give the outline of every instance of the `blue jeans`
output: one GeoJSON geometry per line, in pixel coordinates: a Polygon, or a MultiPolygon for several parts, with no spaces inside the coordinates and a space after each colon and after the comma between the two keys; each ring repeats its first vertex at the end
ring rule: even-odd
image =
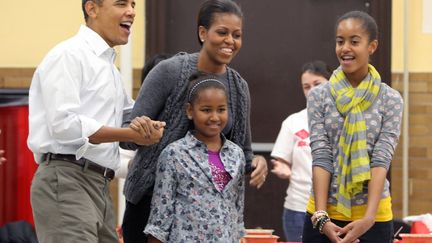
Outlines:
{"type": "Polygon", "coordinates": [[[304,222],[305,217],[306,213],[304,212],[295,211],[288,209],[284,208],[283,215],[282,219],[284,232],[286,240],[286,241],[293,242],[302,242],[302,237],[304,222]]]}
{"type": "MultiPolygon", "coordinates": [[[[376,222],[366,233],[359,237],[360,243],[393,243],[393,220],[385,222],[376,222]]],[[[305,222],[304,226],[303,237],[303,243],[332,243],[325,235],[319,233],[318,229],[314,229],[310,220],[311,214],[307,213],[305,222]]],[[[330,220],[334,223],[340,227],[343,227],[351,222],[348,221],[330,220]]]]}

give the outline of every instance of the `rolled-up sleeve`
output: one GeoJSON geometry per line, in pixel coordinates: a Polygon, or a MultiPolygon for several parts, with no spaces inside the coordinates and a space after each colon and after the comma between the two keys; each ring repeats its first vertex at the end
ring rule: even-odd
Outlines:
{"type": "MultiPolygon", "coordinates": [[[[237,220],[238,232],[239,236],[241,237],[245,235],[244,218],[244,210],[245,190],[245,184],[244,177],[242,176],[240,180],[239,179],[238,192],[236,203],[236,206],[238,211],[238,215],[239,215],[237,220]]],[[[245,168],[242,168],[240,173],[243,175],[244,173],[245,172],[245,168]]]]}
{"type": "Polygon", "coordinates": [[[318,166],[326,170],[332,174],[334,173],[333,160],[332,149],[328,135],[325,129],[324,93],[325,91],[321,86],[310,91],[307,101],[308,121],[310,133],[310,144],[312,155],[312,162],[313,166],[318,166]]]}
{"type": "Polygon", "coordinates": [[[152,199],[150,216],[146,227],[144,231],[145,234],[149,234],[163,242],[168,242],[169,234],[173,220],[175,200],[174,198],[176,193],[177,184],[176,175],[177,173],[175,165],[175,156],[171,153],[169,148],[166,148],[161,154],[158,160],[156,176],[156,180],[154,188],[154,193],[152,199]]]}

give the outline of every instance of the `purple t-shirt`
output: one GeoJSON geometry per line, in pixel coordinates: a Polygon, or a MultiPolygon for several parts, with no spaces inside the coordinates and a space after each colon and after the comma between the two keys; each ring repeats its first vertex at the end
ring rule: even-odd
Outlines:
{"type": "Polygon", "coordinates": [[[210,151],[209,149],[208,154],[209,158],[209,162],[212,174],[213,180],[215,184],[217,189],[221,192],[229,182],[231,179],[231,177],[228,172],[226,172],[225,168],[221,160],[218,152],[210,151]]]}

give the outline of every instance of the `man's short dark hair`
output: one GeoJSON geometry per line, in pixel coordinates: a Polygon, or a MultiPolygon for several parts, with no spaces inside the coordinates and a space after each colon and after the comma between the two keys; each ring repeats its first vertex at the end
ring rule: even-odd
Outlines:
{"type": "Polygon", "coordinates": [[[84,16],[85,21],[87,21],[89,16],[88,15],[86,12],[85,7],[86,2],[91,1],[92,1],[98,5],[100,6],[100,4],[101,6],[104,0],[82,0],[82,9],[84,16]]]}

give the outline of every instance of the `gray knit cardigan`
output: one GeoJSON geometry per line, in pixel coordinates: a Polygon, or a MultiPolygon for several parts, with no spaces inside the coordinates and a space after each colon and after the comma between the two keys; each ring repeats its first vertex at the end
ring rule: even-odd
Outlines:
{"type": "MultiPolygon", "coordinates": [[[[125,117],[123,127],[128,126],[132,118],[144,115],[156,120],[165,121],[167,125],[165,129],[164,134],[159,143],[149,146],[139,146],[133,143],[119,143],[122,148],[133,150],[137,149],[137,154],[134,159],[132,166],[129,170],[125,184],[124,191],[126,199],[130,202],[136,204],[140,201],[143,195],[152,193],[155,180],[155,175],[157,160],[161,152],[168,144],[177,140],[185,136],[189,128],[189,121],[186,116],[185,108],[187,92],[188,80],[191,74],[197,71],[198,53],[190,54],[182,52],[169,59],[160,62],[147,76],[141,88],[133,109],[128,117],[125,117]]],[[[229,85],[230,108],[232,109],[232,116],[233,125],[232,129],[228,135],[228,139],[240,146],[244,150],[246,161],[246,171],[250,171],[253,154],[251,147],[250,116],[250,96],[248,86],[245,80],[234,70],[228,67],[227,74],[229,85]]]]}

